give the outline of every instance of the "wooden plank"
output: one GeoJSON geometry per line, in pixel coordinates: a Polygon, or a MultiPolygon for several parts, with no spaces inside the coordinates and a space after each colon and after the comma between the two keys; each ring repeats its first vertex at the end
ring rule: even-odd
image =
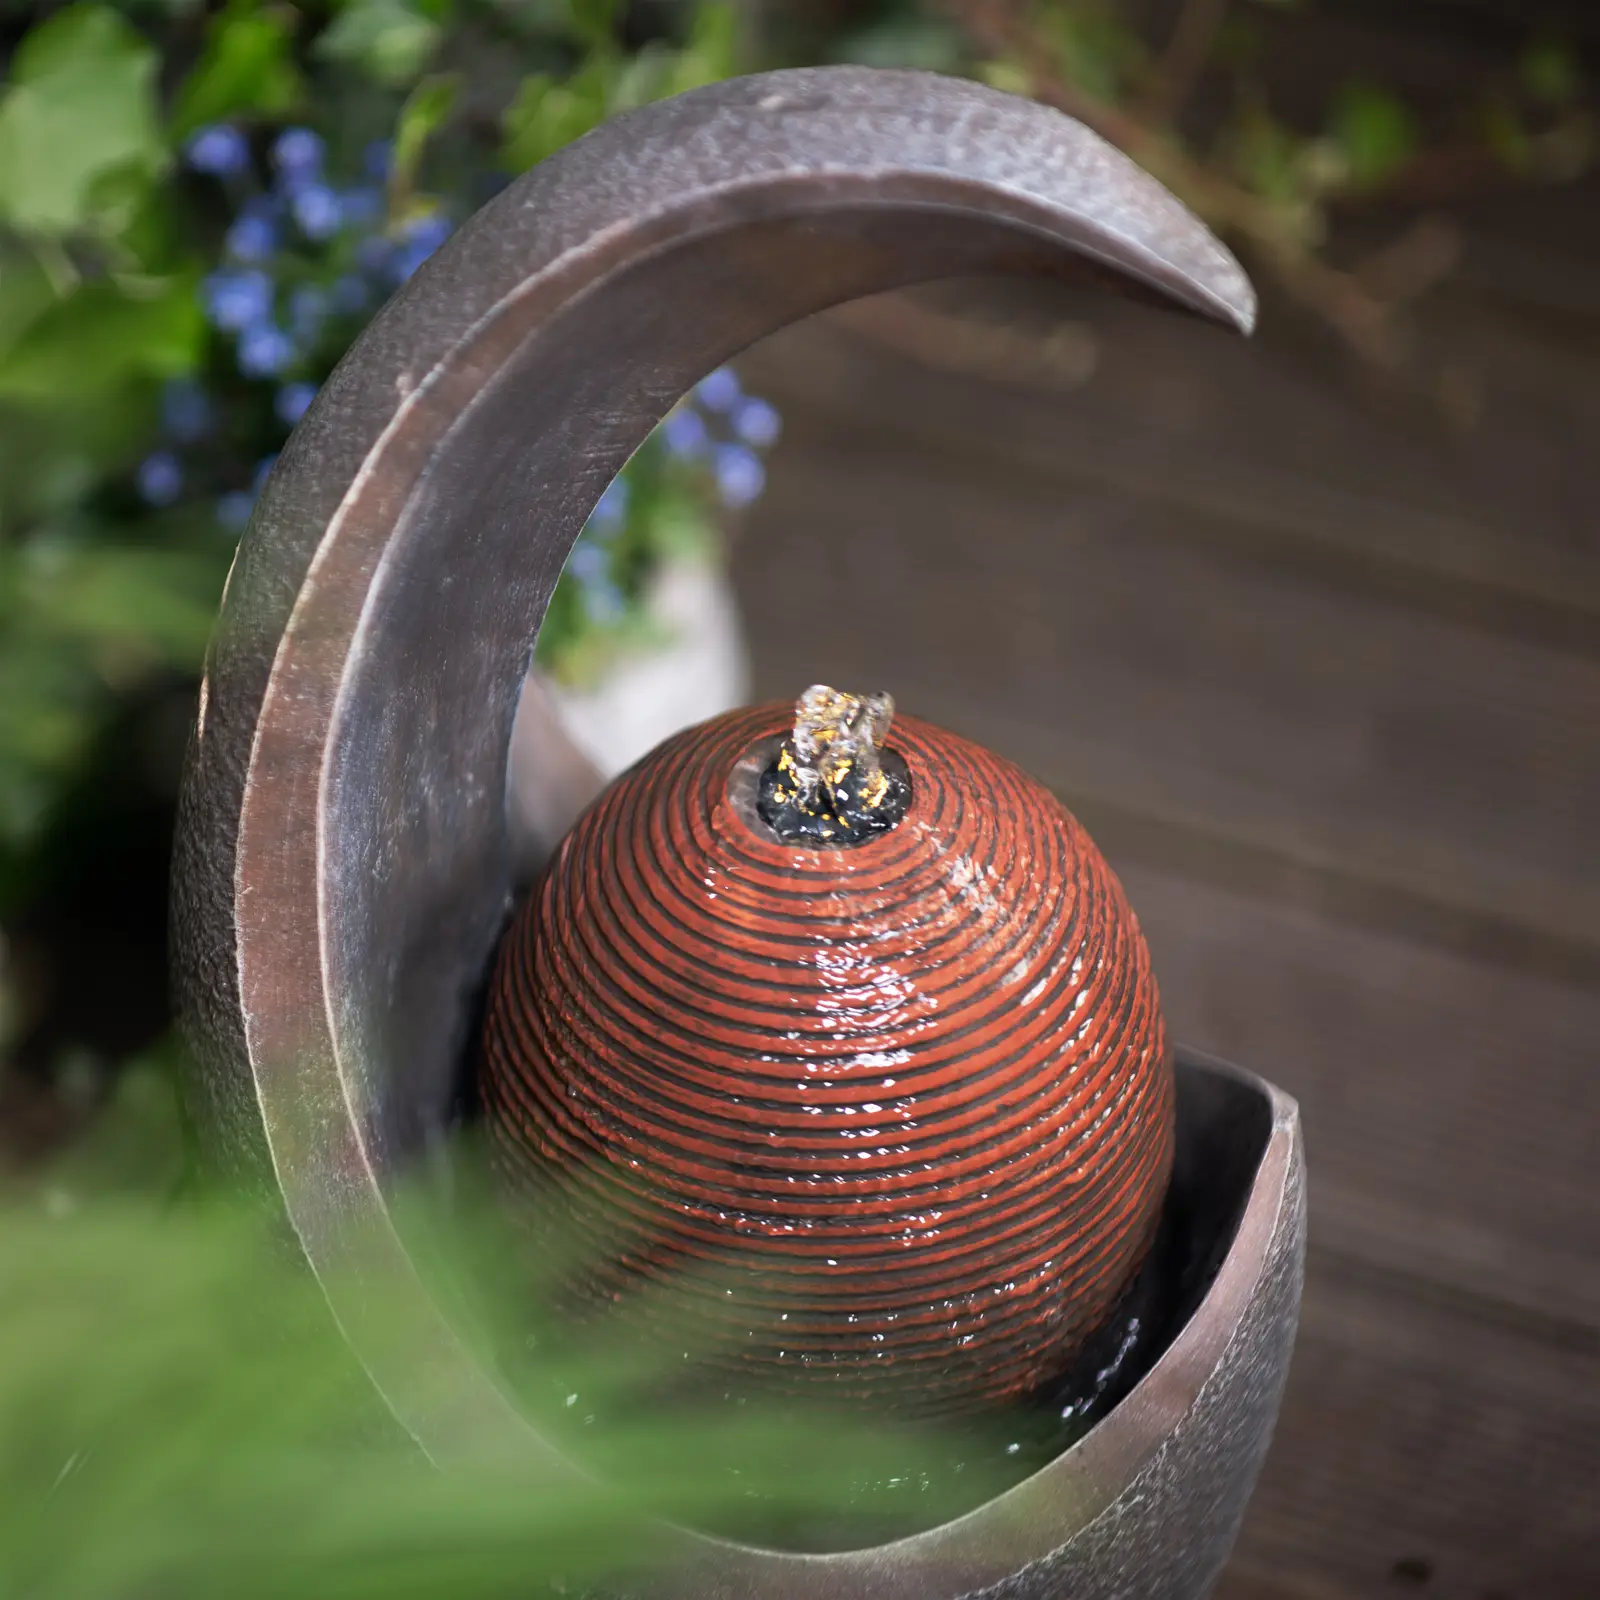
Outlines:
{"type": "Polygon", "coordinates": [[[1397,937],[1327,922],[1311,911],[1198,882],[1111,854],[1149,940],[1166,1013],[1177,1038],[1262,1072],[1297,1098],[1302,1109],[1312,1181],[1311,1238],[1325,1260],[1357,1259],[1409,1279],[1461,1313],[1600,1360],[1600,1217],[1595,1204],[1594,1139],[1600,1124],[1600,1072],[1596,1071],[1600,994],[1466,959],[1397,937]]]}
{"type": "Polygon", "coordinates": [[[1191,535],[1196,518],[1065,479],[1049,490],[873,432],[865,422],[795,409],[786,444],[736,563],[763,689],[785,695],[819,678],[890,687],[908,708],[984,739],[1058,787],[1217,837],[1266,846],[1298,861],[1553,934],[1593,953],[1600,924],[1600,857],[1592,825],[1600,805],[1600,660],[1482,631],[1330,586],[1191,535]]]}
{"type": "Polygon", "coordinates": [[[1212,1595],[1212,1600],[1353,1600],[1350,1591],[1325,1579],[1307,1577],[1303,1572],[1285,1573],[1267,1570],[1253,1565],[1245,1556],[1235,1553],[1212,1595]]]}
{"type": "Polygon", "coordinates": [[[850,423],[1047,481],[1074,479],[1112,487],[1120,496],[1267,535],[1282,549],[1343,560],[1355,578],[1392,586],[1396,576],[1419,574],[1492,619],[1497,603],[1537,607],[1532,626],[1600,646],[1600,486],[1582,443],[1600,426],[1600,358],[1578,376],[1475,318],[1454,319],[1432,337],[1464,372],[1483,414],[1470,432],[1452,431],[1431,408],[1346,379],[1330,382],[1326,359],[1267,336],[1247,344],[1198,323],[1112,299],[1026,285],[961,285],[856,303],[769,340],[741,362],[751,378],[783,406],[822,406],[850,423]]]}
{"type": "Polygon", "coordinates": [[[1439,1600],[1587,1600],[1600,1590],[1600,1548],[1595,1519],[1600,1500],[1600,1362],[1434,1304],[1395,1281],[1312,1256],[1300,1332],[1281,1421],[1234,1559],[1240,1578],[1220,1591],[1234,1600],[1342,1600],[1409,1591],[1439,1600]]]}

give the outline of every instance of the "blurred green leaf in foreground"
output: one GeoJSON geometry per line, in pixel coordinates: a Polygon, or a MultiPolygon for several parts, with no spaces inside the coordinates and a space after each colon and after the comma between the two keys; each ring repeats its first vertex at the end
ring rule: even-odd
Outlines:
{"type": "Polygon", "coordinates": [[[533,1593],[552,1578],[586,1576],[644,1548],[642,1525],[625,1498],[503,1460],[447,1475],[434,1471],[371,1416],[372,1403],[312,1284],[275,1254],[260,1220],[233,1211],[188,1208],[161,1217],[148,1202],[102,1199],[65,1214],[11,1209],[0,1218],[0,1278],[7,1311],[0,1323],[0,1593],[22,1600],[184,1600],[188,1597],[476,1597],[533,1593]]]}
{"type": "MultiPolygon", "coordinates": [[[[467,1600],[579,1591],[610,1572],[674,1559],[660,1516],[711,1529],[866,1528],[862,1484],[905,1484],[904,1466],[942,1446],[934,1434],[870,1426],[834,1412],[651,1402],[681,1386],[680,1340],[652,1348],[575,1337],[559,1351],[560,1387],[584,1398],[576,1410],[520,1392],[551,1438],[570,1445],[593,1407],[605,1413],[605,1428],[574,1455],[592,1476],[545,1464],[539,1453],[457,1431],[450,1470],[435,1470],[390,1419],[341,1338],[317,1286],[275,1224],[253,1210],[172,1188],[183,1159],[168,1062],[153,1059],[123,1075],[115,1099],[68,1160],[12,1191],[0,1207],[0,1592],[10,1600],[467,1600]],[[763,1485],[758,1521],[751,1521],[751,1483],[763,1485]]],[[[500,1339],[487,1328],[521,1328],[532,1283],[506,1266],[503,1224],[465,1200],[447,1225],[425,1236],[415,1218],[434,1213],[430,1191],[401,1189],[397,1204],[429,1272],[473,1273],[472,1294],[447,1306],[477,1305],[486,1349],[500,1339]],[[432,1245],[470,1237],[452,1262],[433,1260],[432,1245]]],[[[363,1279],[370,1316],[403,1332],[405,1310],[378,1279],[363,1279]]],[[[959,1503],[912,1485],[919,1521],[939,1520],[959,1503]]],[[[959,1507],[979,1501],[999,1482],[977,1464],[962,1483],[959,1507]]],[[[909,1493],[898,1486],[885,1503],[903,1522],[909,1493]]]]}

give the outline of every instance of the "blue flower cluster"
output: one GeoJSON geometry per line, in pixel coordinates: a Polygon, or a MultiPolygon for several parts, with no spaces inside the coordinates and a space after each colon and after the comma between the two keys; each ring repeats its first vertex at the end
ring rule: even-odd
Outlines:
{"type": "Polygon", "coordinates": [[[581,592],[584,613],[591,622],[603,627],[619,623],[627,611],[627,598],[617,572],[619,564],[618,537],[627,526],[633,495],[627,475],[619,475],[610,483],[591,514],[563,572],[563,581],[575,583],[581,592]]]}
{"type": "MultiPolygon", "coordinates": [[[[707,375],[663,420],[651,444],[663,453],[668,471],[697,482],[708,479],[715,496],[728,511],[740,511],[756,500],[766,486],[763,453],[775,444],[782,428],[778,411],[766,401],[745,393],[734,370],[724,366],[707,375]]],[[[634,498],[629,478],[632,463],[610,484],[595,507],[567,563],[564,575],[580,587],[586,616],[598,626],[612,625],[623,619],[629,598],[618,578],[618,568],[626,563],[621,538],[627,528],[634,498]]]]}
{"type": "MultiPolygon", "coordinates": [[[[233,376],[219,375],[210,391],[191,380],[170,385],[164,397],[162,444],[138,468],[135,487],[148,504],[161,508],[212,486],[217,520],[234,535],[244,527],[277,458],[274,452],[257,461],[249,485],[217,478],[229,468],[218,442],[237,439],[244,416],[256,445],[280,443],[313,405],[320,382],[376,307],[414,274],[453,231],[442,207],[391,217],[392,146],[379,141],[364,152],[356,182],[340,182],[322,137],[307,127],[288,127],[262,149],[238,127],[221,123],[196,132],[184,150],[187,168],[218,185],[229,206],[219,262],[200,287],[204,313],[232,358],[233,376]],[[254,397],[270,385],[270,411],[254,397]]],[[[757,500],[765,485],[764,455],[779,438],[780,416],[769,403],[746,393],[731,368],[719,368],[687,394],[597,504],[562,579],[569,592],[567,612],[602,628],[618,625],[639,601],[676,516],[703,521],[715,502],[735,513],[757,500]]]]}
{"type": "MultiPolygon", "coordinates": [[[[331,177],[325,141],[311,129],[296,126],[278,133],[262,164],[242,130],[219,124],[196,132],[184,150],[187,167],[221,183],[232,213],[223,242],[223,261],[201,284],[203,308],[212,326],[232,343],[235,367],[244,380],[274,385],[273,414],[285,432],[297,424],[316,395],[318,382],[365,317],[413,274],[453,231],[441,209],[391,224],[385,187],[393,159],[388,141],[377,142],[364,153],[362,181],[342,186],[331,177]]],[[[198,444],[215,430],[215,403],[193,384],[174,385],[166,397],[163,446],[144,462],[137,475],[138,492],[152,505],[170,505],[185,488],[181,448],[198,444]]],[[[251,489],[225,492],[217,503],[218,519],[231,531],[244,526],[274,456],[259,463],[251,489]]]]}
{"type": "Polygon", "coordinates": [[[765,470],[760,453],[775,444],[782,426],[777,412],[767,401],[745,394],[733,369],[724,367],[710,373],[665,421],[661,429],[667,449],[681,460],[710,465],[721,501],[730,510],[741,510],[758,498],[765,485],[765,470]]]}

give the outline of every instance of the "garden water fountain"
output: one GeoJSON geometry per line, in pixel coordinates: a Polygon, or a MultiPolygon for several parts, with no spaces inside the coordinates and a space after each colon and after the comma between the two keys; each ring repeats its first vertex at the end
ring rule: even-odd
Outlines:
{"type": "MultiPolygon", "coordinates": [[[[521,686],[546,602],[584,521],[629,455],[693,382],[771,331],[833,304],[909,284],[978,273],[1089,275],[1248,331],[1254,299],[1237,263],[1162,188],[1096,137],[1056,112],[977,86],[924,74],[821,68],[732,80],[618,118],[548,160],[486,206],[380,313],[296,428],[241,543],[206,675],[180,816],[174,902],[180,1004],[200,1064],[190,1099],[217,1162],[272,1189],[375,1387],[419,1447],[443,1468],[484,1445],[566,1469],[563,1453],[453,1322],[390,1209],[396,1183],[458,1118],[485,991],[522,871],[507,823],[507,756],[521,686]]],[[[1142,1259],[1162,1315],[1103,1411],[990,1500],[898,1537],[796,1550],[677,1528],[674,1561],[632,1586],[641,1593],[755,1597],[1198,1597],[1208,1592],[1229,1550],[1271,1434],[1294,1335],[1304,1238],[1303,1171],[1295,1106],[1268,1084],[1228,1066],[1166,1049],[1154,1010],[1136,1064],[1150,1085],[1119,1291],[1142,1259]]],[[[588,763],[549,719],[527,774],[548,851],[593,795],[588,763]]],[[[909,838],[920,786],[947,753],[934,732],[904,723],[911,805],[858,858],[909,838]]],[[[1062,1377],[1040,1329],[995,1345],[994,1362],[1031,1383],[1062,1377]]],[[[757,827],[759,774],[741,754],[759,736],[778,750],[786,721],[769,710],[744,724],[732,755],[757,827]]],[[[1001,835],[1034,803],[1007,779],[990,790],[1001,835]]],[[[854,746],[870,762],[898,753],[894,735],[854,746]]],[[[984,1391],[981,1362],[965,1371],[964,1391],[984,1391]]]]}

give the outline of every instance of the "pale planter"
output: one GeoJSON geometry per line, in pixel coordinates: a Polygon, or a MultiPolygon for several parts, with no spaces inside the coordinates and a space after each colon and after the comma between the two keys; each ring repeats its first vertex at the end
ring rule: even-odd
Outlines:
{"type": "Polygon", "coordinates": [[[620,657],[596,686],[581,691],[561,686],[534,668],[526,680],[513,732],[508,777],[508,817],[519,877],[525,880],[546,859],[583,806],[600,788],[674,733],[747,702],[750,667],[736,600],[723,570],[710,564],[682,562],[662,568],[645,603],[668,642],[620,657]],[[552,725],[566,735],[559,757],[553,752],[552,725]]]}
{"type": "Polygon", "coordinates": [[[662,570],[648,601],[652,618],[671,638],[662,648],[621,658],[594,689],[580,691],[549,685],[559,715],[575,743],[609,781],[672,734],[746,702],[749,664],[736,603],[725,575],[711,565],[682,563],[662,570]]]}

